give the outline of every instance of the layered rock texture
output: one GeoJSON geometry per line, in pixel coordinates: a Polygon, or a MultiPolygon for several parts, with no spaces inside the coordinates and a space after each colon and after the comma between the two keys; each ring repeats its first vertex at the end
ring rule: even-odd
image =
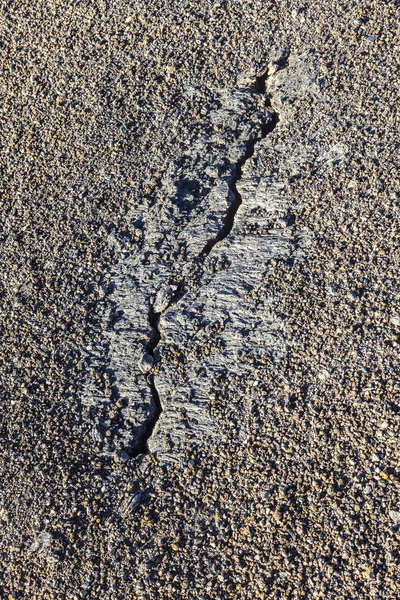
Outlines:
{"type": "MultiPolygon", "coordinates": [[[[270,296],[259,293],[271,262],[284,261],[292,264],[304,257],[309,232],[296,230],[287,188],[290,181],[299,176],[304,166],[315,169],[322,163],[337,162],[344,150],[340,147],[330,149],[329,158],[316,140],[299,150],[292,147],[293,129],[302,127],[302,120],[294,117],[294,107],[311,98],[317,102],[324,102],[320,84],[317,80],[315,58],[311,52],[290,56],[282,53],[259,73],[247,73],[240,76],[237,89],[216,90],[212,102],[203,105],[201,116],[205,122],[201,137],[192,146],[189,152],[171,163],[156,195],[126,217],[131,228],[138,228],[141,234],[141,249],[120,260],[113,278],[106,351],[94,364],[97,370],[101,360],[113,377],[112,395],[103,395],[88,383],[83,402],[87,407],[117,403],[120,415],[112,422],[103,419],[97,423],[94,438],[102,442],[104,427],[112,432],[103,450],[130,456],[148,451],[162,453],[167,460],[174,460],[174,446],[216,441],[233,434],[245,439],[248,414],[258,402],[254,366],[281,360],[291,337],[270,296]],[[222,393],[226,402],[231,402],[232,430],[228,431],[219,422],[215,401],[222,393]],[[229,391],[224,384],[229,373],[248,384],[248,393],[240,399],[235,398],[235,387],[229,391]]],[[[201,96],[201,90],[190,88],[187,93],[201,96]]],[[[273,390],[262,400],[270,402],[273,390]]]]}

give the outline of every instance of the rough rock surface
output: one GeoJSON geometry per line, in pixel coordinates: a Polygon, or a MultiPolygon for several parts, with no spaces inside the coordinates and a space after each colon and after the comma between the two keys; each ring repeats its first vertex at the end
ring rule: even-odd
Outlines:
{"type": "MultiPolygon", "coordinates": [[[[131,456],[145,450],[144,441],[151,436],[147,448],[166,454],[173,445],[222,439],[218,419],[211,416],[210,405],[218,380],[231,370],[243,379],[251,379],[254,361],[262,361],[267,354],[274,360],[280,359],[288,342],[282,331],[285,326],[272,309],[273,298],[265,298],[259,303],[257,290],[271,260],[295,260],[302,257],[308,233],[295,231],[291,225],[290,198],[284,193],[288,183],[307,164],[319,167],[320,163],[339,162],[344,149],[339,145],[327,152],[319,147],[317,135],[310,146],[293,151],[294,127],[303,128],[302,118],[293,119],[293,107],[310,99],[323,102],[317,79],[316,60],[311,52],[287,57],[284,52],[262,70],[264,75],[242,74],[239,89],[218,91],[210,105],[203,106],[204,134],[184,156],[171,163],[155,197],[133,214],[126,215],[132,226],[143,224],[141,250],[120,261],[113,281],[111,326],[108,333],[107,364],[114,377],[113,395],[122,405],[120,423],[114,428],[108,451],[127,451],[131,456]],[[154,376],[142,366],[145,358],[150,362],[149,347],[155,354],[154,376]],[[158,420],[158,402],[163,413],[152,437],[153,423],[158,420]],[[278,133],[273,133],[275,122],[279,122],[278,133]]],[[[89,385],[85,392],[84,405],[94,407],[109,400],[89,385]]],[[[235,405],[235,422],[245,425],[252,400],[245,399],[245,406],[235,405]]]]}
{"type": "Polygon", "coordinates": [[[399,598],[399,542],[399,255],[398,114],[399,18],[397,2],[366,0],[254,2],[231,0],[36,2],[0,3],[1,99],[0,447],[0,597],[37,599],[282,598],[399,598]],[[265,90],[256,81],[266,73],[265,90]]]}

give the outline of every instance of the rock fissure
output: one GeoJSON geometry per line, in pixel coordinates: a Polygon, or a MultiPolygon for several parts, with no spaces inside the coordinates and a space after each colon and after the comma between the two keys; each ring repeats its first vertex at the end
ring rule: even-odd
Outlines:
{"type": "MultiPolygon", "coordinates": [[[[279,121],[279,117],[277,112],[269,110],[270,120],[264,124],[260,124],[260,135],[252,139],[248,140],[244,154],[236,164],[229,185],[229,190],[233,199],[228,209],[222,226],[218,234],[209,240],[199,254],[198,258],[202,263],[212,251],[214,246],[229,236],[234,225],[237,212],[242,203],[242,197],[237,188],[237,183],[241,180],[243,167],[248,160],[253,156],[257,144],[274,130],[279,121]]],[[[160,312],[155,311],[154,306],[150,304],[148,315],[149,324],[152,332],[147,347],[147,352],[154,364],[156,360],[155,352],[161,340],[161,334],[159,328],[160,317],[172,306],[176,304],[185,294],[185,286],[183,281],[172,296],[167,306],[160,312]]],[[[159,393],[155,384],[154,375],[150,373],[147,378],[155,408],[152,417],[148,419],[141,437],[134,451],[133,456],[149,453],[147,442],[150,438],[163,410],[159,393]]],[[[266,81],[269,75],[269,69],[264,74],[256,78],[255,89],[256,93],[265,95],[265,105],[267,109],[271,109],[271,99],[266,93],[266,81]]]]}

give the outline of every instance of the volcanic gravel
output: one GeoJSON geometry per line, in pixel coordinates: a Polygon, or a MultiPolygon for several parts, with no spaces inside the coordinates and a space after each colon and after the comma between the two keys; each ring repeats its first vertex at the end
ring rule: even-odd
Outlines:
{"type": "MultiPolygon", "coordinates": [[[[325,2],[237,0],[215,1],[29,1],[0,1],[1,94],[0,449],[0,598],[126,600],[131,599],[398,598],[400,521],[399,274],[398,72],[400,59],[399,10],[397,1],[358,0],[325,2]],[[158,191],[163,172],[202,135],[201,107],[217,88],[232,87],[244,71],[260,72],[275,55],[311,52],[319,67],[319,84],[326,100],[320,107],[311,97],[298,106],[305,134],[295,144],[310,144],[320,121],[319,142],[345,149],[336,169],[305,167],[290,182],[290,218],[296,231],[310,232],[306,256],[301,260],[274,261],[257,289],[259,302],[270,296],[289,333],[285,358],[255,363],[253,385],[265,400],[253,408],[243,440],[232,417],[232,404],[249,394],[249,384],[232,371],[217,380],[209,411],[228,435],[222,443],[175,448],[175,462],[167,463],[154,454],[132,458],[98,453],[93,442],[91,414],[80,402],[91,355],[104,343],[104,305],[113,300],[112,266],[130,253],[141,253],[141,231],[129,227],[124,216],[158,191]],[[184,93],[190,85],[203,89],[203,101],[184,93]]],[[[114,384],[106,370],[98,375],[105,390],[114,384]]]]}

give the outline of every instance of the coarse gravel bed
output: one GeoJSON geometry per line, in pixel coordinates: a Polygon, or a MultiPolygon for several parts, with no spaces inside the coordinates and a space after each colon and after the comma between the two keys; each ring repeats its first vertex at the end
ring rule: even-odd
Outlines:
{"type": "MultiPolygon", "coordinates": [[[[399,214],[398,131],[399,7],[397,1],[359,0],[326,2],[237,0],[161,1],[86,0],[11,2],[0,2],[1,103],[0,416],[0,523],[0,597],[32,600],[85,598],[111,600],[176,598],[205,599],[246,598],[397,599],[399,595],[400,485],[399,462],[399,214]],[[295,169],[283,182],[291,246],[298,248],[306,231],[304,249],[295,256],[270,260],[250,298],[258,310],[271,305],[285,332],[280,356],[266,354],[241,376],[233,366],[214,379],[207,409],[223,434],[219,440],[172,445],[168,461],[162,453],[141,454],[104,451],[114,446],[113,431],[126,426],[114,396],[118,380],[107,366],[109,332],[114,325],[107,316],[116,306],[115,273],[131,260],[142,260],[148,221],[134,225],[127,216],[155,203],[162,209],[165,174],[212,132],[206,110],[221,90],[239,90],[245,74],[259,75],[279,58],[311,57],[315,89],[294,90],[294,103],[277,90],[270,97],[281,120],[243,167],[243,177],[281,177],[286,164],[295,169]],[[110,404],[89,409],[83,400],[90,371],[110,404]],[[105,426],[101,443],[92,435],[99,422],[105,426]],[[240,414],[254,397],[244,424],[240,414]],[[326,149],[323,160],[314,156],[315,149],[326,149]]],[[[198,385],[185,379],[184,357],[178,347],[175,354],[182,386],[198,385]]],[[[160,372],[171,350],[160,342],[160,372]]]]}

